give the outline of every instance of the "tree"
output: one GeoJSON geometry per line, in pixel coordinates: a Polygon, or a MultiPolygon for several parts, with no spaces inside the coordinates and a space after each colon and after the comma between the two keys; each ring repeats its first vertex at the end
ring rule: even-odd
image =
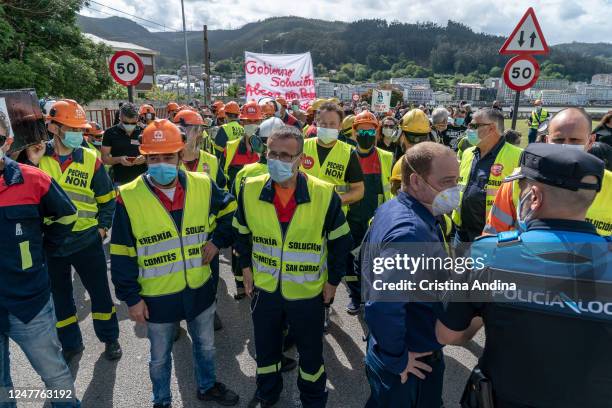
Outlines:
{"type": "Polygon", "coordinates": [[[233,98],[237,98],[240,91],[240,87],[235,83],[230,85],[229,86],[227,89],[227,94],[228,96],[233,98]]]}
{"type": "Polygon", "coordinates": [[[501,77],[502,73],[503,73],[502,68],[498,67],[500,66],[495,66],[490,69],[489,74],[490,77],[494,77],[496,78],[501,77]]]}
{"type": "Polygon", "coordinates": [[[40,97],[48,95],[74,99],[82,103],[98,98],[111,86],[112,80],[109,74],[106,59],[112,51],[109,47],[95,44],[82,35],[76,24],[76,15],[86,0],[38,0],[34,9],[30,0],[12,0],[0,4],[0,71],[0,88],[13,88],[34,87],[40,97]]]}
{"type": "Polygon", "coordinates": [[[164,102],[166,103],[172,101],[176,101],[178,98],[177,93],[175,92],[164,91],[161,87],[157,86],[153,86],[151,90],[145,93],[145,99],[150,100],[164,102]]]}

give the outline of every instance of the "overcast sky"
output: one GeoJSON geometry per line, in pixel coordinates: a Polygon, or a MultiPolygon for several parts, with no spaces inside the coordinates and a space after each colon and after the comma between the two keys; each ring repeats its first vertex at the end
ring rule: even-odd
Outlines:
{"type": "MultiPolygon", "coordinates": [[[[444,0],[310,0],[303,1],[253,0],[185,0],[187,29],[200,30],[203,24],[208,24],[209,29],[236,28],[248,23],[274,16],[286,16],[290,15],[328,20],[352,21],[365,18],[379,18],[411,23],[429,21],[445,25],[448,19],[469,25],[474,31],[507,36],[529,6],[533,6],[548,44],[554,44],[574,41],[593,42],[612,42],[612,25],[609,20],[612,15],[612,0],[537,0],[533,1],[519,0],[470,0],[466,1],[444,0]]],[[[82,14],[95,17],[108,17],[108,14],[130,17],[100,5],[102,4],[175,28],[182,28],[180,0],[162,0],[146,2],[135,2],[131,0],[97,0],[82,10],[82,14]],[[109,13],[101,13],[91,8],[109,13]]],[[[163,31],[161,27],[139,20],[130,18],[152,31],[163,31]]]]}

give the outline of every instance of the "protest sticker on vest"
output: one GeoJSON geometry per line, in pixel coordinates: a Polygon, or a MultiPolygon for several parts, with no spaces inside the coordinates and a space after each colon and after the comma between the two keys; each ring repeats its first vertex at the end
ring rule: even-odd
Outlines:
{"type": "Polygon", "coordinates": [[[496,163],[491,166],[491,170],[490,171],[492,175],[497,177],[501,176],[504,167],[502,164],[496,163]]]}
{"type": "Polygon", "coordinates": [[[302,166],[306,169],[311,169],[314,165],[314,158],[310,156],[305,156],[302,166]]]}
{"type": "Polygon", "coordinates": [[[277,98],[281,97],[289,101],[296,99],[300,101],[300,108],[305,111],[316,97],[313,66],[310,52],[299,54],[261,54],[245,51],[245,75],[246,79],[245,94],[246,102],[267,97],[277,98]]]}

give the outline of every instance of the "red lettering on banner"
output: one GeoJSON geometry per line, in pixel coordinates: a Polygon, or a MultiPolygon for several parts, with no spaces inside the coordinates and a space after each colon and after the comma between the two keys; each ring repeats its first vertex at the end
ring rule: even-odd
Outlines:
{"type": "Polygon", "coordinates": [[[258,64],[256,60],[250,60],[245,63],[245,72],[249,74],[253,74],[266,75],[270,76],[273,75],[280,75],[288,77],[292,76],[295,70],[293,69],[278,68],[264,63],[263,66],[258,64]]]}

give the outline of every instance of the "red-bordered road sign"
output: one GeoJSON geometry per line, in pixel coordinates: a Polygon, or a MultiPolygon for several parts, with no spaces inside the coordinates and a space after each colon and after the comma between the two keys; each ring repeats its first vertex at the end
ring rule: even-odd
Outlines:
{"type": "Polygon", "coordinates": [[[144,75],[144,65],[140,57],[132,51],[123,50],[121,51],[117,51],[111,58],[109,64],[109,69],[112,76],[115,80],[118,83],[125,86],[133,86],[139,84],[144,75]]]}
{"type": "Polygon", "coordinates": [[[536,55],[545,54],[549,54],[549,48],[544,37],[534,10],[531,6],[525,13],[506,41],[499,50],[499,54],[536,55]]]}
{"type": "Polygon", "coordinates": [[[516,91],[522,91],[532,87],[538,79],[540,71],[539,65],[535,59],[528,55],[518,55],[509,60],[504,69],[503,78],[508,87],[516,91]]]}

